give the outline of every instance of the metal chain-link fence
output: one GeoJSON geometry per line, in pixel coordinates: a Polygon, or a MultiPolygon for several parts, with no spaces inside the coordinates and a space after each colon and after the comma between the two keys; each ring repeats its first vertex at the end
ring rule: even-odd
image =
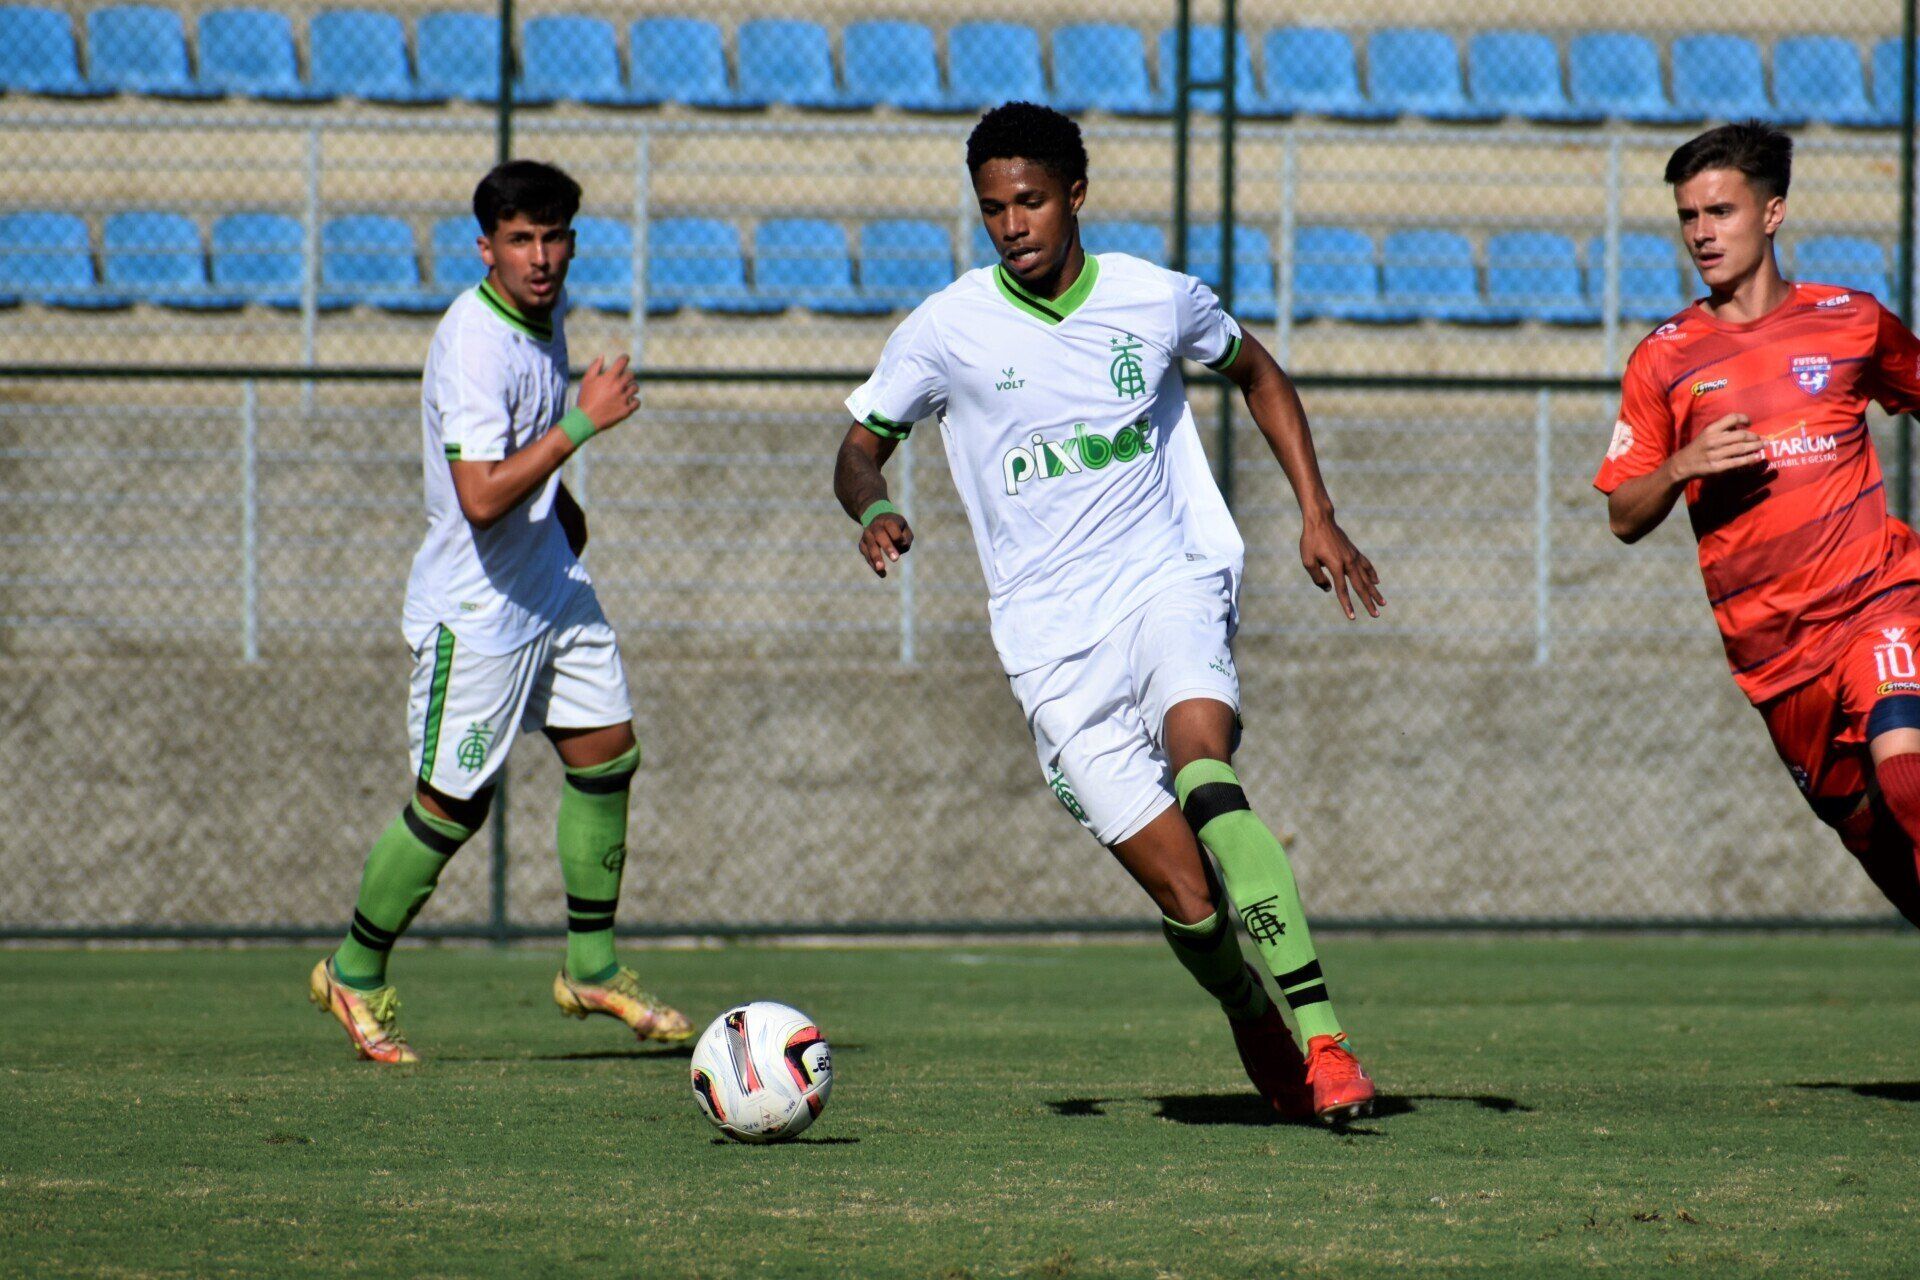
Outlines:
{"type": "MultiPolygon", "coordinates": [[[[0,933],[79,928],[192,931],[331,928],[347,913],[364,849],[406,796],[401,586],[420,531],[417,368],[441,308],[477,278],[471,186],[503,150],[565,165],[586,188],[567,330],[574,358],[632,350],[652,375],[641,414],[568,464],[595,530],[588,560],[627,657],[647,759],[637,784],[623,924],[647,928],[1141,922],[1151,910],[1047,792],[985,635],[984,588],[936,433],[920,432],[890,470],[920,537],[902,575],[881,584],[860,568],[828,482],[847,392],[908,308],[986,254],[960,153],[977,108],[1012,96],[1050,100],[1082,118],[1092,159],[1087,246],[1184,264],[1232,291],[1233,307],[1301,379],[1341,520],[1382,568],[1392,606],[1384,620],[1348,626],[1298,572],[1292,499],[1249,421],[1204,431],[1250,546],[1240,651],[1249,729],[1241,763],[1259,806],[1287,829],[1317,918],[1430,921],[1879,918],[1885,906],[1801,803],[1726,673],[1684,528],[1619,548],[1588,485],[1614,411],[1609,383],[1639,335],[1697,291],[1673,232],[1664,157],[1704,122],[1753,114],[1793,124],[1799,151],[1783,260],[1791,271],[1899,298],[1902,149],[1899,3],[1745,6],[1696,31],[1655,5],[1366,3],[1331,14],[1239,4],[1234,149],[1222,148],[1220,89],[1194,92],[1180,238],[1175,6],[822,3],[799,22],[777,5],[734,0],[636,9],[548,1],[502,8],[0,6],[0,389],[0,790],[0,933]],[[286,371],[360,366],[385,376],[300,378],[286,371]],[[1221,235],[1221,168],[1232,181],[1234,234],[1221,235]]],[[[480,931],[559,926],[552,752],[530,740],[512,762],[505,820],[456,859],[422,924],[480,931]]],[[[1224,67],[1219,6],[1193,5],[1195,79],[1224,67]]]]}

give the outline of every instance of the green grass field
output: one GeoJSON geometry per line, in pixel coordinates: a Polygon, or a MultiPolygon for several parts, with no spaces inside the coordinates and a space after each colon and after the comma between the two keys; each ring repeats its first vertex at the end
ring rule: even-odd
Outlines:
{"type": "Polygon", "coordinates": [[[648,981],[703,1021],[735,998],[781,998],[813,1013],[835,1046],[833,1103],[800,1143],[755,1148],[721,1142],[699,1116],[688,1090],[686,1052],[637,1050],[613,1022],[563,1020],[549,1002],[550,951],[405,950],[394,963],[422,1067],[392,1071],[354,1061],[339,1031],[304,1002],[309,950],[0,951],[0,1275],[252,1275],[1160,1277],[1319,1275],[1912,1275],[1920,1156],[1920,941],[1912,937],[1331,939],[1323,949],[1344,1017],[1383,1088],[1383,1113],[1344,1132],[1272,1122],[1243,1086],[1222,1020],[1158,945],[630,951],[648,981]]]}

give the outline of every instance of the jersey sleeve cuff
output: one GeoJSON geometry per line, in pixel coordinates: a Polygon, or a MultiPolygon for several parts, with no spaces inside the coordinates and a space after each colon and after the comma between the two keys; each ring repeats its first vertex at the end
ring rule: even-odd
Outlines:
{"type": "Polygon", "coordinates": [[[859,422],[863,427],[881,437],[898,441],[907,439],[911,432],[913,424],[896,422],[877,412],[870,412],[859,422]]]}
{"type": "Polygon", "coordinates": [[[1225,352],[1216,360],[1205,362],[1206,367],[1213,371],[1222,373],[1231,366],[1240,353],[1243,344],[1241,336],[1238,332],[1231,334],[1225,352]]]}

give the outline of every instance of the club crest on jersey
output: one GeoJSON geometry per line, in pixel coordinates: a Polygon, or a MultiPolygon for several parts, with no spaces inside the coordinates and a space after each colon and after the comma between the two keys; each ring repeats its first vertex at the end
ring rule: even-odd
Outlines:
{"type": "Polygon", "coordinates": [[[1142,364],[1137,354],[1142,345],[1139,339],[1128,333],[1124,338],[1116,336],[1109,343],[1115,354],[1110,366],[1109,374],[1117,396],[1130,399],[1146,394],[1147,388],[1142,364]]]}
{"type": "Polygon", "coordinates": [[[1790,367],[1795,382],[1803,392],[1811,396],[1817,396],[1825,390],[1831,379],[1831,361],[1827,355],[1795,356],[1790,367]]]}
{"type": "Polygon", "coordinates": [[[1080,474],[1084,470],[1099,471],[1114,462],[1127,463],[1154,451],[1150,435],[1149,418],[1142,417],[1110,438],[1089,431],[1085,422],[1074,423],[1073,434],[1063,441],[1048,440],[1036,432],[1031,438],[1031,446],[1015,446],[1002,457],[1004,491],[1010,496],[1017,496],[1023,484],[1038,479],[1080,474]]]}

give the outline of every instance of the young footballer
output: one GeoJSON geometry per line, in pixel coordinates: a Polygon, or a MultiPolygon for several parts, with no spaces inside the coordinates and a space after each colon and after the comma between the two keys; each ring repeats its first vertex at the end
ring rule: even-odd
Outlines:
{"type": "Polygon", "coordinates": [[[1027,720],[1049,788],[1154,899],[1175,955],[1226,1010],[1248,1077],[1284,1116],[1362,1114],[1375,1088],[1344,1043],[1283,845],[1253,809],[1230,760],[1238,734],[1239,687],[1231,653],[1244,546],[1209,471],[1187,403],[1180,361],[1192,358],[1237,384],[1293,486],[1303,512],[1302,557],[1307,573],[1354,617],[1354,599],[1371,614],[1383,604],[1373,568],[1336,524],[1301,405],[1288,378],[1201,281],[1122,254],[1087,255],[1077,220],[1087,193],[1087,157],[1076,124],[1046,107],[1014,102],[986,112],[968,141],[967,160],[982,217],[1000,257],[995,266],[970,272],[917,308],[890,337],[875,374],[846,400],[855,420],[838,452],[834,489],[844,509],[861,524],[860,555],[882,577],[914,541],[906,515],[891,506],[881,468],[915,422],[935,414],[986,577],[992,638],[1027,720]],[[1257,973],[1246,964],[1201,846],[1217,860],[1225,888],[1293,1012],[1307,1046],[1304,1061],[1257,973]]]}
{"type": "Polygon", "coordinates": [[[625,421],[638,404],[637,382],[624,359],[587,368],[575,407],[567,409],[568,360],[562,321],[580,187],[563,172],[543,164],[516,160],[484,177],[472,200],[487,278],[453,303],[436,330],[423,374],[422,415],[427,531],[410,573],[402,627],[415,659],[408,719],[415,794],[368,854],[351,927],[338,949],[311,971],[310,998],[339,1021],[360,1056],[388,1064],[418,1061],[397,1027],[398,999],[385,974],[390,949],[431,895],[445,864],[482,824],[513,740],[523,730],[540,729],[553,742],[565,769],[557,838],[568,908],[567,951],[552,996],[566,1014],[615,1016],[643,1040],[683,1041],[692,1035],[687,1018],[640,988],[635,974],[615,961],[613,927],[625,855],[629,788],[640,759],[619,648],[578,555],[588,539],[584,516],[557,476],[563,461],[597,434],[625,421]]]}
{"type": "Polygon", "coordinates": [[[1708,595],[1737,684],[1758,709],[1787,768],[1817,815],[1834,828],[1877,886],[1910,921],[1920,925],[1920,887],[1914,858],[1920,842],[1920,545],[1911,529],[1888,515],[1884,481],[1863,412],[1871,399],[1896,412],[1920,411],[1920,341],[1875,298],[1852,288],[1782,278],[1773,243],[1786,215],[1792,145],[1788,136],[1755,121],[1716,128],[1679,147],[1667,163],[1683,241],[1709,293],[1658,327],[1634,350],[1624,374],[1620,413],[1595,486],[1607,495],[1611,531],[1630,544],[1658,526],[1684,494],[1708,595]]]}

